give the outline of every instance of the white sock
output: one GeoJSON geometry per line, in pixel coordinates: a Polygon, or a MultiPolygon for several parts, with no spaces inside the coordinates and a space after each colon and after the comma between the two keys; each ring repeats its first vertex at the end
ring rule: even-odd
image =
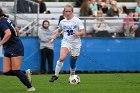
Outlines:
{"type": "Polygon", "coordinates": [[[57,64],[55,70],[55,75],[58,76],[59,76],[59,72],[60,72],[63,65],[63,62],[57,61],[57,64]]]}
{"type": "Polygon", "coordinates": [[[76,68],[72,69],[70,69],[70,75],[75,75],[76,68]]]}

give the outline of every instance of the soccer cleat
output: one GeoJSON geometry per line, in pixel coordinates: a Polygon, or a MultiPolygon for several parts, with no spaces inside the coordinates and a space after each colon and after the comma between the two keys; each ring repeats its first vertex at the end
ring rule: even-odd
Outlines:
{"type": "Polygon", "coordinates": [[[26,69],[26,74],[27,78],[31,84],[32,81],[31,76],[31,74],[32,74],[30,69],[28,69],[27,71],[26,69]]]}
{"type": "Polygon", "coordinates": [[[59,78],[55,75],[51,77],[49,81],[49,82],[53,82],[59,78]]]}
{"type": "Polygon", "coordinates": [[[28,87],[27,91],[35,91],[35,88],[33,87],[29,88],[28,87]]]}

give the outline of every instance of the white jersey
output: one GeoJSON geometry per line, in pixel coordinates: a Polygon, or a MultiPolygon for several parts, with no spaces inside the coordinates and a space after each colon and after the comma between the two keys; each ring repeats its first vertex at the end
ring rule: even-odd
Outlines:
{"type": "Polygon", "coordinates": [[[59,25],[59,30],[60,28],[63,32],[63,40],[61,41],[65,41],[70,43],[75,42],[76,42],[79,43],[77,42],[81,43],[80,36],[73,36],[73,32],[76,31],[80,31],[80,29],[84,29],[84,26],[80,19],[76,17],[71,18],[73,19],[67,20],[66,18],[61,21],[59,25]]]}
{"type": "Polygon", "coordinates": [[[61,43],[61,47],[67,47],[72,56],[78,56],[80,54],[81,42],[80,36],[74,36],[73,33],[75,31],[81,31],[79,30],[84,29],[84,26],[80,19],[76,17],[73,17],[73,18],[69,20],[65,19],[64,19],[60,22],[59,29],[62,30],[63,34],[63,38],[61,43]]]}

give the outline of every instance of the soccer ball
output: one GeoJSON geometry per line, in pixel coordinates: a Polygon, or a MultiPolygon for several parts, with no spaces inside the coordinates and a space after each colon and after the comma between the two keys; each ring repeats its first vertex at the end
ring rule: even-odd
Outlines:
{"type": "Polygon", "coordinates": [[[69,78],[69,83],[72,84],[79,84],[80,82],[80,77],[77,75],[71,75],[69,78]]]}

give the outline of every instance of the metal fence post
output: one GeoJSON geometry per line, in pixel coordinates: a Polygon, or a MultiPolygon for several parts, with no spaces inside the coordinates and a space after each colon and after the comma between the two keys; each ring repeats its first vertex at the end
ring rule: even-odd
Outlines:
{"type": "Polygon", "coordinates": [[[37,36],[38,36],[39,24],[39,18],[40,10],[39,12],[40,9],[39,4],[37,4],[38,8],[37,9],[37,36]]]}
{"type": "Polygon", "coordinates": [[[17,14],[16,16],[17,12],[17,0],[15,0],[14,3],[15,3],[14,6],[14,21],[17,26],[17,16],[16,18],[17,14]]]}

